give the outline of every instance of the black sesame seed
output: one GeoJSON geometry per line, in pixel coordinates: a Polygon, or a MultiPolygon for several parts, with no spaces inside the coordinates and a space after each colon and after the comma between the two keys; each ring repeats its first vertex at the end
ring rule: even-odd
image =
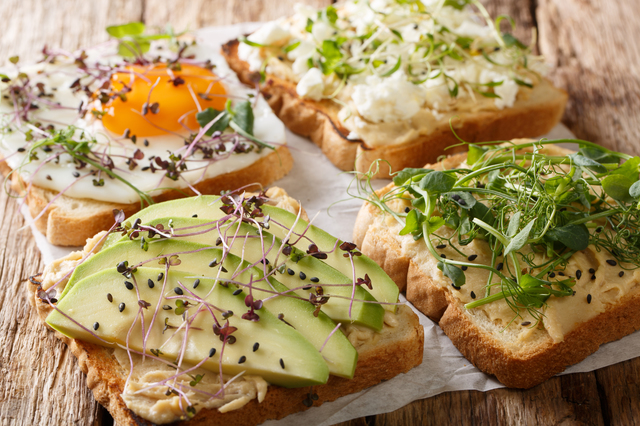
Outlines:
{"type": "Polygon", "coordinates": [[[279,361],[282,369],[285,369],[285,365],[283,360],[281,357],[279,361]]]}
{"type": "Polygon", "coordinates": [[[183,295],[183,290],[179,287],[175,287],[174,290],[175,293],[179,295],[183,295]]]}
{"type": "Polygon", "coordinates": [[[456,201],[459,203],[458,204],[462,206],[466,206],[466,204],[465,200],[461,199],[460,199],[456,201]]]}
{"type": "Polygon", "coordinates": [[[287,271],[288,274],[290,275],[294,275],[295,273],[292,269],[288,268],[287,271]]]}
{"type": "Polygon", "coordinates": [[[442,249],[446,248],[446,244],[441,244],[435,247],[438,249],[442,249]]]}
{"type": "Polygon", "coordinates": [[[192,218],[196,218],[199,216],[197,214],[193,214],[192,217],[192,218]]]}
{"type": "Polygon", "coordinates": [[[619,277],[623,277],[625,273],[624,271],[620,271],[618,275],[619,277]]]}
{"type": "Polygon", "coordinates": [[[128,281],[123,282],[128,290],[133,290],[134,287],[132,283],[128,281]]]}
{"type": "Polygon", "coordinates": [[[99,326],[99,323],[97,322],[96,321],[93,325],[93,329],[96,330],[98,330],[99,326]]]}
{"type": "Polygon", "coordinates": [[[612,259],[609,259],[605,261],[611,266],[616,266],[617,264],[617,262],[616,261],[612,259]]]}
{"type": "Polygon", "coordinates": [[[443,254],[440,254],[441,259],[442,258],[446,258],[446,256],[443,252],[443,254]]]}
{"type": "Polygon", "coordinates": [[[591,277],[591,280],[595,280],[596,279],[596,275],[594,273],[591,277]]]}
{"type": "Polygon", "coordinates": [[[299,278],[302,280],[305,280],[306,279],[306,275],[305,273],[301,271],[299,274],[299,278]]]}
{"type": "Polygon", "coordinates": [[[253,352],[256,352],[259,348],[259,344],[257,341],[255,344],[254,342],[253,348],[253,352]]]}
{"type": "Polygon", "coordinates": [[[558,272],[558,275],[563,276],[564,276],[566,275],[562,272],[558,272]]]}
{"type": "Polygon", "coordinates": [[[158,274],[157,281],[161,281],[164,277],[164,272],[163,274],[162,272],[158,274]]]}
{"type": "Polygon", "coordinates": [[[556,276],[555,272],[551,272],[549,275],[550,278],[554,278],[556,276]]]}
{"type": "Polygon", "coordinates": [[[308,290],[312,288],[312,286],[306,286],[302,288],[304,290],[308,290]]]}
{"type": "Polygon", "coordinates": [[[213,357],[215,355],[216,351],[216,349],[215,348],[211,348],[209,353],[209,357],[213,357]]]}
{"type": "Polygon", "coordinates": [[[196,279],[193,284],[193,287],[194,289],[198,287],[200,283],[200,279],[196,279]]]}
{"type": "Polygon", "coordinates": [[[590,268],[589,271],[589,273],[593,274],[595,273],[595,269],[594,268],[590,268]]]}
{"type": "Polygon", "coordinates": [[[317,283],[320,281],[318,277],[314,277],[310,278],[311,283],[312,282],[317,283]]]}
{"type": "Polygon", "coordinates": [[[579,280],[580,279],[582,275],[582,271],[581,270],[577,270],[576,273],[576,278],[579,280]]]}
{"type": "Polygon", "coordinates": [[[217,266],[218,262],[217,264],[217,259],[215,259],[209,263],[209,267],[213,267],[217,266]]]}
{"type": "Polygon", "coordinates": [[[406,207],[404,211],[405,213],[409,213],[411,209],[408,207],[406,207]]]}
{"type": "Polygon", "coordinates": [[[521,323],[521,326],[527,326],[531,324],[531,322],[529,321],[525,321],[521,323]]]}
{"type": "Polygon", "coordinates": [[[109,293],[108,292],[107,297],[108,300],[111,304],[113,301],[113,296],[109,293]]]}
{"type": "Polygon", "coordinates": [[[153,280],[152,279],[148,279],[148,284],[149,288],[154,288],[155,284],[153,280]]]}
{"type": "Polygon", "coordinates": [[[165,310],[172,310],[172,307],[169,305],[163,305],[162,309],[165,310]]]}
{"type": "Polygon", "coordinates": [[[266,265],[269,265],[269,260],[265,258],[264,259],[260,259],[259,262],[266,265]]]}
{"type": "Polygon", "coordinates": [[[46,175],[46,179],[50,181],[52,180],[52,177],[50,175],[46,175]]]}
{"type": "Polygon", "coordinates": [[[240,364],[244,363],[246,360],[246,356],[241,356],[238,362],[240,364]]]}
{"type": "Polygon", "coordinates": [[[467,266],[461,266],[462,271],[465,271],[469,268],[467,266]]]}
{"type": "Polygon", "coordinates": [[[124,302],[121,302],[118,307],[119,311],[122,312],[124,311],[125,307],[126,306],[124,302]]]}
{"type": "Polygon", "coordinates": [[[117,272],[122,273],[127,269],[127,266],[124,261],[119,263],[118,262],[117,268],[117,272]]]}
{"type": "Polygon", "coordinates": [[[470,294],[471,298],[474,299],[476,298],[476,295],[474,291],[471,291],[470,294]]]}
{"type": "Polygon", "coordinates": [[[455,285],[455,283],[453,283],[451,284],[454,289],[459,290],[461,287],[455,285]]]}
{"type": "Polygon", "coordinates": [[[235,297],[236,296],[242,293],[242,289],[238,289],[236,290],[232,293],[235,297]]]}
{"type": "Polygon", "coordinates": [[[76,171],[75,171],[71,174],[75,177],[78,178],[80,175],[80,173],[76,171]]]}
{"type": "Polygon", "coordinates": [[[587,303],[590,304],[592,300],[592,296],[593,295],[589,294],[587,296],[587,303]]]}
{"type": "Polygon", "coordinates": [[[503,264],[501,261],[499,264],[498,262],[496,269],[499,271],[503,269],[503,264]]]}
{"type": "Polygon", "coordinates": [[[145,147],[148,147],[149,146],[149,142],[146,138],[143,143],[145,147]]]}
{"type": "Polygon", "coordinates": [[[478,257],[476,256],[478,255],[475,254],[471,255],[468,257],[468,261],[473,261],[478,257]]]}

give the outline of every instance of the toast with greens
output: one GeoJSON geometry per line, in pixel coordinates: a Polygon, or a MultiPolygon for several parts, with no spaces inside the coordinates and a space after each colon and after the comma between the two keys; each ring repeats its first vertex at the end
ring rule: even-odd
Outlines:
{"type": "Polygon", "coordinates": [[[25,199],[36,226],[54,245],[81,246],[96,233],[108,229],[113,220],[112,209],[122,210],[127,216],[154,202],[202,194],[215,194],[252,185],[257,190],[283,177],[292,168],[293,160],[286,144],[285,127],[256,90],[242,84],[215,49],[187,34],[145,34],[142,22],[108,27],[112,40],[93,48],[68,53],[44,47],[42,60],[35,64],[23,64],[18,57],[11,58],[12,64],[0,73],[0,171],[11,178],[14,190],[25,199]]]}
{"type": "Polygon", "coordinates": [[[292,17],[268,23],[250,35],[231,41],[223,46],[223,53],[231,67],[245,83],[258,83],[273,110],[293,132],[309,137],[338,168],[366,173],[377,159],[383,159],[376,173],[377,177],[388,177],[390,172],[437,161],[447,147],[456,143],[458,137],[471,142],[508,139],[543,135],[560,121],[568,95],[550,83],[544,76],[546,69],[542,58],[532,54],[530,49],[511,34],[498,32],[503,16],[493,21],[479,2],[432,2],[428,5],[418,1],[383,0],[374,2],[351,0],[319,10],[300,5],[292,17]]]}
{"type": "Polygon", "coordinates": [[[118,424],[163,424],[177,421],[186,424],[257,424],[309,408],[368,387],[411,369],[422,362],[423,330],[411,308],[398,303],[398,288],[379,266],[361,254],[354,244],[341,241],[305,221],[306,216],[299,205],[281,190],[273,187],[269,192],[250,195],[203,196],[156,204],[126,219],[120,211],[109,233],[102,232],[89,241],[84,250],[52,263],[30,289],[40,316],[75,353],[97,400],[109,410],[118,424]]]}
{"type": "Polygon", "coordinates": [[[550,141],[518,140],[495,147],[470,144],[468,153],[456,155],[422,169],[406,169],[394,175],[394,182],[371,195],[360,211],[354,231],[354,241],[391,276],[413,305],[436,322],[468,360],[509,387],[528,388],[540,383],[596,351],[601,344],[618,339],[640,328],[640,271],[639,172],[640,158],[608,150],[592,143],[578,140],[550,141]],[[574,143],[578,152],[556,146],[562,142],[574,143]]]}

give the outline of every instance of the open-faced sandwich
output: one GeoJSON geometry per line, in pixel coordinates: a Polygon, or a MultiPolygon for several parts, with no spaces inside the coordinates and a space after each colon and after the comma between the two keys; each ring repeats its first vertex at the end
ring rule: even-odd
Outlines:
{"type": "Polygon", "coordinates": [[[568,96],[544,78],[545,66],[541,57],[532,55],[528,47],[509,33],[500,33],[501,17],[493,22],[479,2],[462,1],[351,0],[320,10],[299,6],[294,16],[268,23],[252,34],[223,46],[223,52],[232,69],[247,83],[261,81],[261,89],[272,108],[292,131],[310,137],[339,169],[367,172],[374,161],[381,158],[379,177],[406,167],[419,167],[438,158],[446,147],[457,142],[454,131],[465,140],[472,142],[544,135],[560,120],[568,96]]]}
{"type": "Polygon", "coordinates": [[[466,358],[483,371],[494,375],[507,386],[525,388],[536,385],[596,351],[601,344],[618,339],[640,328],[640,189],[639,172],[640,158],[610,151],[585,141],[542,141],[520,140],[490,148],[470,144],[468,154],[456,155],[422,169],[406,169],[395,175],[393,183],[373,194],[360,212],[353,237],[365,253],[382,266],[414,306],[436,321],[466,358]],[[561,142],[573,142],[580,151],[575,152],[556,146],[561,142]]]}
{"type": "Polygon", "coordinates": [[[292,166],[292,158],[286,146],[284,126],[257,91],[242,85],[218,53],[190,37],[170,34],[145,35],[142,23],[132,23],[107,29],[113,40],[90,49],[74,52],[45,48],[42,60],[34,65],[23,65],[17,57],[11,58],[13,65],[0,74],[0,169],[11,176],[15,188],[25,197],[37,226],[54,245],[83,245],[86,239],[113,224],[112,209],[121,209],[128,216],[146,204],[200,193],[213,194],[255,183],[266,185],[284,176],[292,166]]]}
{"type": "Polygon", "coordinates": [[[281,190],[273,187],[266,194],[202,196],[155,204],[126,219],[120,210],[110,231],[97,234],[83,249],[49,265],[40,278],[32,278],[32,299],[40,316],[73,351],[97,400],[109,410],[118,425],[161,424],[184,420],[194,424],[248,425],[282,417],[358,391],[411,369],[422,362],[424,332],[411,308],[398,302],[398,287],[375,262],[360,253],[354,244],[341,241],[305,221],[301,207],[281,190]]]}

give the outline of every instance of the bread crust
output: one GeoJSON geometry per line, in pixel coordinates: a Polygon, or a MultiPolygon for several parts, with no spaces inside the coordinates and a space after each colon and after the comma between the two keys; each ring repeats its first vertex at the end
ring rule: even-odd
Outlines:
{"type": "MultiPolygon", "coordinates": [[[[497,111],[452,114],[451,125],[448,118],[441,120],[431,133],[406,143],[372,148],[366,145],[366,141],[346,139],[349,131],[341,125],[337,115],[340,108],[334,103],[326,100],[316,101],[301,98],[296,94],[296,84],[269,74],[260,88],[273,110],[291,131],[310,138],[336,166],[342,170],[356,170],[365,174],[377,159],[386,160],[379,163],[380,170],[373,177],[386,178],[391,173],[407,167],[420,167],[425,164],[434,162],[445,153],[444,149],[459,142],[450,127],[453,127],[458,136],[468,142],[501,140],[542,135],[549,132],[561,119],[568,97],[564,90],[556,88],[546,79],[542,79],[527,99],[518,99],[513,107],[497,111]]],[[[256,84],[256,73],[249,70],[248,64],[238,58],[238,40],[232,40],[222,46],[222,52],[230,66],[245,84],[256,84]]],[[[447,151],[448,154],[459,152],[459,148],[447,151]]]]}
{"type": "MultiPolygon", "coordinates": [[[[600,345],[619,339],[640,328],[640,290],[627,295],[617,304],[608,306],[605,311],[566,334],[562,342],[554,343],[551,337],[534,346],[530,345],[516,350],[506,345],[494,334],[474,321],[473,316],[450,291],[433,282],[421,266],[412,259],[401,262],[402,268],[406,267],[406,271],[397,271],[399,265],[393,265],[393,261],[402,251],[398,238],[385,228],[371,226],[382,213],[378,208],[366,202],[357,218],[353,239],[362,242],[361,247],[363,253],[376,261],[393,278],[400,277],[396,283],[400,288],[405,288],[407,300],[438,324],[460,352],[479,369],[494,376],[507,387],[530,388],[565,370],[568,366],[580,362],[598,349],[600,345]]],[[[466,156],[458,155],[446,159],[444,163],[424,166],[437,169],[456,167],[466,156]]]]}
{"type": "MultiPolygon", "coordinates": [[[[127,217],[139,211],[142,204],[138,202],[129,204],[115,203],[70,197],[63,194],[50,205],[51,200],[59,193],[48,189],[32,187],[27,195],[27,203],[31,215],[34,219],[46,208],[45,212],[35,223],[37,229],[45,235],[51,244],[62,246],[83,246],[86,240],[101,231],[109,229],[114,224],[113,209],[123,210],[127,217]]],[[[194,185],[199,192],[205,194],[218,194],[223,190],[233,190],[247,185],[256,184],[264,187],[285,176],[293,166],[293,159],[288,148],[284,144],[245,168],[213,177],[194,185]]],[[[187,188],[178,191],[166,191],[152,198],[157,202],[196,195],[191,189],[187,188]]],[[[16,172],[13,176],[14,188],[19,192],[26,187],[16,172]]],[[[6,176],[11,170],[4,162],[0,162],[1,170],[6,176]]]]}
{"type": "MultiPolygon", "coordinates": [[[[313,387],[313,391],[318,395],[318,399],[313,402],[313,406],[319,406],[325,402],[332,401],[342,396],[357,392],[406,372],[422,362],[424,339],[424,331],[417,317],[408,306],[399,306],[398,313],[399,326],[392,328],[386,325],[375,343],[366,343],[358,349],[359,357],[354,377],[352,380],[331,376],[327,384],[313,387]]],[[[151,426],[152,423],[138,416],[127,408],[121,397],[126,379],[126,372],[122,371],[113,354],[112,349],[69,338],[54,330],[56,337],[67,345],[78,361],[78,366],[87,376],[87,385],[92,391],[96,400],[110,412],[117,425],[151,426]]],[[[200,411],[190,420],[177,422],[171,424],[188,426],[223,424],[229,426],[240,426],[261,423],[270,419],[280,419],[288,415],[308,409],[302,402],[307,398],[310,388],[287,389],[277,386],[269,386],[266,396],[262,403],[252,400],[242,408],[225,413],[206,409],[200,411]]],[[[44,322],[51,309],[47,303],[43,303],[37,296],[37,286],[30,283],[28,290],[30,303],[36,307],[40,319],[44,322]]]]}

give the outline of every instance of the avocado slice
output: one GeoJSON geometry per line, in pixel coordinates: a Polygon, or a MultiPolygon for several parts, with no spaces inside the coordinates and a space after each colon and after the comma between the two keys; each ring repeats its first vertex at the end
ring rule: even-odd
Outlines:
{"type": "MultiPolygon", "coordinates": [[[[297,289],[296,294],[308,300],[310,296],[310,290],[314,290],[316,286],[322,286],[324,292],[334,296],[322,307],[322,311],[335,321],[343,323],[349,322],[367,326],[377,331],[383,329],[384,309],[380,304],[374,303],[376,299],[369,294],[366,289],[359,286],[353,287],[353,280],[325,263],[294,248],[290,258],[282,254],[278,258],[278,265],[285,264],[276,278],[289,289],[297,289]]],[[[254,263],[265,257],[273,266],[282,244],[281,240],[263,229],[261,238],[250,238],[260,236],[258,229],[242,222],[238,228],[238,224],[225,224],[219,228],[227,237],[237,235],[234,244],[230,244],[230,252],[254,263]]],[[[179,217],[154,219],[143,224],[156,226],[161,223],[165,229],[170,229],[170,224],[176,236],[194,234],[187,237],[177,237],[174,241],[188,241],[209,245],[214,244],[220,235],[215,221],[208,219],[179,217]]],[[[130,241],[129,237],[123,236],[118,242],[130,241]]],[[[147,233],[141,233],[136,241],[147,233]]]]}
{"type": "MultiPolygon", "coordinates": [[[[217,374],[220,361],[224,373],[234,375],[243,371],[261,376],[270,383],[285,387],[301,387],[326,383],[329,376],[329,369],[320,352],[297,331],[280,320],[264,307],[255,311],[261,317],[256,321],[242,320],[240,313],[247,310],[244,302],[245,294],[234,295],[234,286],[224,287],[214,280],[202,279],[195,290],[189,284],[184,292],[185,301],[189,296],[194,303],[184,316],[191,319],[188,344],[184,349],[183,362],[192,365],[199,364],[217,374]],[[234,344],[224,344],[212,330],[215,315],[221,327],[227,323],[216,308],[237,313],[228,318],[229,325],[238,329],[232,333],[236,340],[234,344]],[[216,349],[215,355],[210,356],[212,349],[216,349]]],[[[47,317],[47,323],[55,329],[68,336],[103,345],[91,332],[110,343],[126,346],[135,351],[151,353],[152,349],[161,351],[160,356],[170,361],[179,360],[183,349],[184,333],[183,317],[172,310],[163,310],[162,305],[175,306],[180,297],[173,290],[182,283],[192,283],[191,273],[169,270],[164,290],[162,284],[151,288],[146,284],[147,280],[156,280],[161,268],[139,268],[133,275],[139,284],[137,291],[130,291],[123,285],[124,277],[113,269],[104,270],[77,283],[68,294],[47,317]],[[144,327],[149,327],[153,317],[157,315],[146,340],[145,346],[139,312],[144,316],[144,327]],[[147,309],[139,307],[139,300],[150,304],[147,309]],[[108,301],[107,294],[111,294],[113,302],[108,301]],[[120,313],[121,302],[125,306],[120,313]]]]}
{"type": "MultiPolygon", "coordinates": [[[[305,232],[305,238],[298,239],[295,235],[288,239],[293,243],[298,240],[295,246],[299,248],[305,248],[312,242],[318,247],[319,251],[334,251],[327,254],[327,258],[323,261],[348,277],[353,277],[355,268],[355,278],[363,278],[368,273],[373,288],[368,290],[377,301],[385,303],[398,303],[399,289],[395,283],[384,271],[379,265],[365,255],[353,256],[353,266],[348,258],[342,257],[346,252],[340,249],[341,241],[316,226],[312,225],[305,231],[309,224],[292,213],[272,206],[265,205],[261,207],[264,214],[271,216],[270,232],[277,237],[285,239],[290,229],[295,225],[294,232],[299,234],[305,232]]],[[[398,306],[391,304],[383,304],[384,309],[395,312],[398,306]]]]}
{"type": "MultiPolygon", "coordinates": [[[[167,217],[191,217],[195,216],[213,220],[217,220],[222,218],[227,215],[220,209],[222,205],[220,196],[206,195],[173,200],[168,201],[151,205],[129,217],[125,222],[132,224],[139,218],[144,222],[149,222],[155,219],[167,217]]],[[[112,233],[106,239],[103,247],[107,247],[112,245],[120,239],[121,235],[118,233],[112,233]]]]}
{"type": "MultiPolygon", "coordinates": [[[[275,315],[284,314],[284,320],[305,336],[317,350],[321,349],[332,374],[352,379],[357,361],[357,352],[341,331],[333,332],[337,325],[323,311],[314,317],[315,306],[297,297],[290,290],[271,276],[267,282],[262,270],[230,253],[224,256],[223,250],[205,245],[187,241],[167,240],[150,244],[148,251],[143,251],[137,241],[125,241],[99,253],[78,266],[59,300],[65,300],[79,283],[99,272],[106,269],[115,271],[118,263],[127,260],[131,266],[139,264],[162,254],[183,253],[178,256],[181,264],[172,266],[170,270],[190,273],[190,284],[196,279],[210,278],[227,279],[242,283],[252,282],[253,297],[257,299],[267,299],[264,306],[275,315]],[[223,260],[224,270],[218,265],[209,267],[213,259],[223,260]],[[268,299],[272,295],[274,291],[284,295],[280,297],[268,299]]],[[[120,275],[119,287],[127,289],[125,280],[132,284],[128,285],[132,290],[135,282],[120,275]]],[[[144,264],[143,268],[164,268],[155,260],[144,264]]],[[[147,281],[138,282],[138,287],[149,287],[147,281]]],[[[154,287],[160,286],[161,282],[151,281],[154,287]]]]}

